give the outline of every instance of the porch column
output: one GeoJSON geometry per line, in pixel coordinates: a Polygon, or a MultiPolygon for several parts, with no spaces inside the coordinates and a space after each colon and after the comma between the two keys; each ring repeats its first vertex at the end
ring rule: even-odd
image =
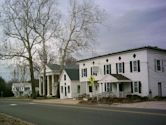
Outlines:
{"type": "Polygon", "coordinates": [[[52,96],[55,96],[55,86],[54,75],[52,75],[52,96]]]}
{"type": "Polygon", "coordinates": [[[39,75],[39,93],[40,97],[42,94],[42,90],[41,81],[41,77],[39,75]]]}
{"type": "Polygon", "coordinates": [[[117,97],[119,97],[119,83],[117,83],[117,97]]]}
{"type": "Polygon", "coordinates": [[[43,96],[47,95],[46,94],[46,90],[45,85],[46,87],[46,82],[44,81],[46,81],[44,76],[42,80],[43,84],[43,96]]]}
{"type": "Polygon", "coordinates": [[[47,96],[50,96],[50,86],[49,75],[47,77],[47,96]]]}

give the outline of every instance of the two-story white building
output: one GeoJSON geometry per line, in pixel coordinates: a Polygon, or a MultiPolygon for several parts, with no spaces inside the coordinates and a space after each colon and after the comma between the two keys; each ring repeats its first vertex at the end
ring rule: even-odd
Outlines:
{"type": "Polygon", "coordinates": [[[142,96],[166,96],[166,50],[155,47],[146,46],[148,47],[144,47],[133,49],[117,52],[85,59],[78,61],[79,65],[79,77],[81,84],[81,89],[86,91],[84,93],[94,96],[98,94],[109,94],[116,97],[125,97],[125,96],[130,94],[134,94],[142,96]]]}

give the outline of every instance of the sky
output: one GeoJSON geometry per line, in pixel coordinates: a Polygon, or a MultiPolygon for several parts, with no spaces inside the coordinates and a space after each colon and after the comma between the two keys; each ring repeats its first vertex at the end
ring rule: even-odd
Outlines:
{"type": "MultiPolygon", "coordinates": [[[[99,55],[118,51],[150,45],[151,46],[158,46],[158,47],[166,49],[166,0],[93,0],[100,8],[105,10],[106,14],[102,25],[100,25],[97,29],[97,36],[95,44],[94,43],[93,49],[87,50],[81,54],[80,59],[91,57],[97,55],[99,55]]],[[[4,69],[3,62],[0,66],[0,75],[9,78],[11,77],[8,75],[10,70],[4,69]]],[[[59,0],[59,5],[62,12],[66,12],[63,10],[67,7],[69,0],[59,0]]]]}
{"type": "Polygon", "coordinates": [[[151,45],[149,46],[158,46],[158,47],[166,49],[166,0],[96,0],[95,2],[102,8],[100,9],[105,9],[107,15],[105,19],[104,23],[98,30],[98,35],[97,42],[95,48],[97,55],[99,55],[103,53],[107,53],[119,51],[134,48],[151,45]]]}

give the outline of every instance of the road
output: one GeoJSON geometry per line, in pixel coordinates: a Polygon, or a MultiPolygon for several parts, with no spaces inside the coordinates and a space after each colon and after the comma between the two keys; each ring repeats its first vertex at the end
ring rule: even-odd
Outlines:
{"type": "Polygon", "coordinates": [[[139,109],[121,108],[89,106],[83,106],[77,105],[79,106],[65,105],[58,105],[44,104],[34,103],[30,101],[6,100],[4,100],[0,99],[0,112],[3,113],[16,117],[20,118],[26,121],[34,123],[38,125],[166,125],[166,110],[155,110],[139,109]]]}

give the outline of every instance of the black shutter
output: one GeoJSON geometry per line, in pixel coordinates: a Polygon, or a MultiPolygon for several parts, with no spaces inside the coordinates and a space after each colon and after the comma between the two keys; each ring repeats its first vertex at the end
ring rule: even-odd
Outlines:
{"type": "Polygon", "coordinates": [[[86,78],[87,76],[87,67],[86,69],[86,78]]]}
{"type": "Polygon", "coordinates": [[[82,76],[83,78],[83,69],[81,69],[82,76]]]}
{"type": "Polygon", "coordinates": [[[109,66],[110,70],[110,75],[111,73],[111,63],[109,66]]]}
{"type": "Polygon", "coordinates": [[[140,60],[137,61],[138,65],[138,72],[140,72],[140,60]]]}
{"type": "Polygon", "coordinates": [[[158,60],[154,59],[154,67],[155,73],[157,70],[157,61],[158,60]]]}
{"type": "Polygon", "coordinates": [[[164,60],[162,60],[162,66],[161,64],[162,68],[162,72],[164,72],[164,60]]]}
{"type": "Polygon", "coordinates": [[[116,74],[118,74],[118,63],[116,63],[116,74]]]}
{"type": "Polygon", "coordinates": [[[105,64],[104,66],[104,76],[105,74],[105,64]]]}
{"type": "Polygon", "coordinates": [[[130,72],[132,72],[132,61],[130,61],[130,72]]]}
{"type": "Polygon", "coordinates": [[[123,61],[123,73],[125,73],[125,66],[123,61]]]}
{"type": "Polygon", "coordinates": [[[93,75],[92,70],[92,66],[91,69],[91,75],[93,75]]]}
{"type": "Polygon", "coordinates": [[[131,81],[131,93],[133,93],[133,83],[131,81]]]}
{"type": "Polygon", "coordinates": [[[142,87],[140,80],[139,83],[139,93],[143,92],[141,91],[142,87]]]}

